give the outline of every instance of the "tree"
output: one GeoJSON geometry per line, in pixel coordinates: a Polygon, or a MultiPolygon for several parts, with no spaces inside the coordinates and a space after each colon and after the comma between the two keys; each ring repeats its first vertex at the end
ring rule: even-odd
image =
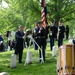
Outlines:
{"type": "Polygon", "coordinates": [[[61,19],[63,19],[65,22],[70,20],[75,19],[74,15],[75,17],[74,12],[75,14],[75,7],[74,9],[75,5],[75,1],[73,0],[50,0],[50,2],[48,4],[48,8],[50,16],[51,19],[55,19],[57,25],[59,23],[57,22],[61,19]]]}
{"type": "MultiPolygon", "coordinates": [[[[0,27],[1,31],[3,28],[5,33],[6,31],[7,30],[11,30],[9,29],[13,30],[16,30],[19,25],[21,24],[25,26],[25,28],[33,28],[34,25],[36,21],[41,20],[41,7],[39,3],[39,0],[18,0],[20,1],[16,0],[4,0],[8,3],[9,7],[9,8],[2,9],[2,7],[0,7],[0,27]]],[[[75,19],[75,7],[74,9],[75,5],[75,1],[73,0],[45,0],[48,1],[47,4],[47,8],[49,16],[48,17],[49,20],[47,21],[52,21],[50,20],[55,19],[56,23],[57,26],[59,20],[61,19],[65,21],[63,22],[68,22],[75,19]]],[[[0,0],[0,6],[2,1],[3,0],[0,0]]]]}

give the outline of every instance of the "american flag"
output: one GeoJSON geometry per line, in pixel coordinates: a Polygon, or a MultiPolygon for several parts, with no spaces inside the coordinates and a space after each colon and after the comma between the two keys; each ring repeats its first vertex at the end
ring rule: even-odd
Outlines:
{"type": "Polygon", "coordinates": [[[41,0],[41,8],[42,6],[41,14],[43,25],[44,28],[46,28],[47,21],[46,14],[47,16],[47,11],[46,4],[45,0],[41,0]]]}

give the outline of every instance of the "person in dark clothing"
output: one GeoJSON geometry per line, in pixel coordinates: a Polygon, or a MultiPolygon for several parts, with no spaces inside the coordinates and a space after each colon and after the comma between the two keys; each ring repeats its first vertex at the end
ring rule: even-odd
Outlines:
{"type": "Polygon", "coordinates": [[[22,63],[22,56],[23,52],[24,40],[24,34],[23,29],[24,29],[22,25],[21,26],[20,24],[19,29],[15,34],[15,54],[18,55],[19,55],[19,63],[22,63]]]}
{"type": "Polygon", "coordinates": [[[53,19],[52,24],[50,27],[49,31],[50,43],[51,51],[52,49],[52,48],[54,45],[54,39],[57,38],[57,27],[55,25],[55,21],[53,19]]]}
{"type": "Polygon", "coordinates": [[[35,41],[34,43],[34,48],[35,50],[38,50],[38,46],[36,45],[39,44],[39,39],[37,34],[38,34],[38,31],[39,31],[39,26],[38,26],[39,25],[38,22],[36,22],[36,26],[34,27],[34,30],[33,30],[33,37],[35,41]],[[35,42],[37,42],[35,43],[35,42]],[[36,43],[37,43],[37,44],[36,43]]]}
{"type": "Polygon", "coordinates": [[[3,40],[4,42],[2,35],[0,33],[0,50],[1,52],[4,51],[4,47],[3,40]]]}
{"type": "Polygon", "coordinates": [[[65,30],[66,34],[66,38],[68,41],[69,33],[69,26],[67,24],[65,30]]]}
{"type": "Polygon", "coordinates": [[[43,55],[43,60],[45,63],[45,55],[46,43],[46,29],[42,26],[42,22],[39,22],[39,30],[37,35],[39,39],[39,45],[41,49],[41,50],[39,50],[40,57],[41,59],[43,55]],[[42,54],[41,56],[41,51],[42,49],[42,54]]]}
{"type": "Polygon", "coordinates": [[[46,27],[46,39],[48,39],[49,30],[50,26],[48,24],[46,27]]]}
{"type": "Polygon", "coordinates": [[[59,21],[58,32],[57,36],[58,42],[58,46],[59,48],[62,44],[63,46],[63,40],[64,36],[65,28],[63,25],[62,20],[59,21]]]}

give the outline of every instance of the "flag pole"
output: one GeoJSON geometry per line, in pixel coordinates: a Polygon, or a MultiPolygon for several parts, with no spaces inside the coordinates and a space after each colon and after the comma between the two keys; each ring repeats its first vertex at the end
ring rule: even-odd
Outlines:
{"type": "Polygon", "coordinates": [[[41,5],[42,9],[41,12],[41,16],[43,24],[43,27],[46,28],[47,23],[48,25],[47,21],[47,17],[46,19],[47,13],[46,3],[45,0],[41,0],[41,5]]]}

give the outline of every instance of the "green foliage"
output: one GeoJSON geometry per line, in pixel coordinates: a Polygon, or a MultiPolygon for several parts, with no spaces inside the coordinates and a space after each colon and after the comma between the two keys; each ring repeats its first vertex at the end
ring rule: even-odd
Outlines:
{"type": "Polygon", "coordinates": [[[74,15],[75,17],[74,13],[75,14],[74,10],[75,12],[75,7],[74,9],[75,5],[75,1],[73,0],[65,0],[67,1],[63,0],[50,0],[50,2],[46,5],[48,5],[48,9],[50,17],[50,19],[55,19],[57,25],[59,23],[57,22],[61,19],[65,21],[63,22],[69,21],[75,19],[74,15]]]}
{"type": "MultiPolygon", "coordinates": [[[[5,0],[7,3],[9,7],[7,8],[3,8],[1,5],[2,0],[0,0],[0,33],[4,33],[3,34],[8,30],[17,30],[17,29],[20,24],[25,26],[25,30],[27,28],[33,28],[35,24],[36,21],[41,20],[41,7],[39,3],[39,0],[18,0],[20,1],[16,0],[5,0]]],[[[49,16],[47,16],[48,18],[48,22],[52,20],[53,19],[55,19],[56,23],[57,25],[59,20],[59,19],[63,19],[66,24],[66,22],[70,23],[71,20],[75,20],[75,1],[73,0],[65,0],[67,1],[63,0],[46,0],[47,4],[47,7],[49,16]]]]}

